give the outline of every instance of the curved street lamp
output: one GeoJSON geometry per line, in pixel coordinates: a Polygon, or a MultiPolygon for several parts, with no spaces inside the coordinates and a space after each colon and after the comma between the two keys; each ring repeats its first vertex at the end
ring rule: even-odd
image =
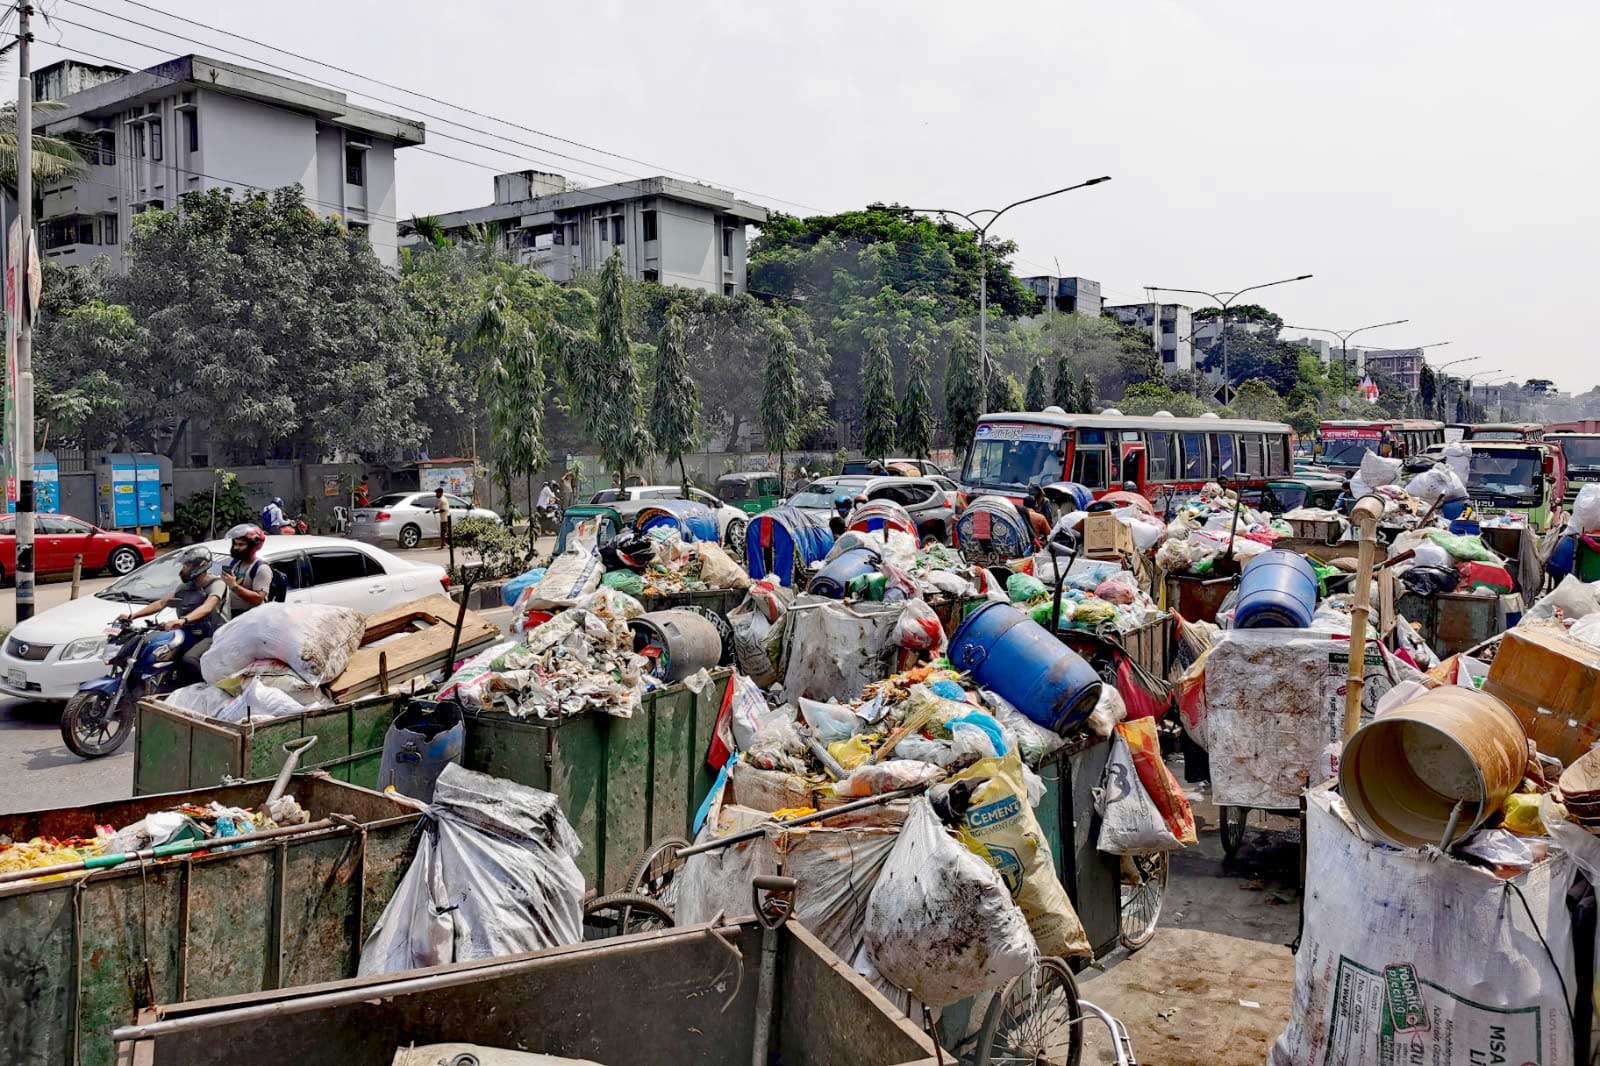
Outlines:
{"type": "Polygon", "coordinates": [[[1249,286],[1236,291],[1220,290],[1216,292],[1152,285],[1144,286],[1147,290],[1181,293],[1204,296],[1218,303],[1221,313],[1221,342],[1223,362],[1223,401],[1227,402],[1230,385],[1228,339],[1227,335],[1228,311],[1238,298],[1246,293],[1269,287],[1310,279],[1314,276],[1310,273],[1249,286]]]}

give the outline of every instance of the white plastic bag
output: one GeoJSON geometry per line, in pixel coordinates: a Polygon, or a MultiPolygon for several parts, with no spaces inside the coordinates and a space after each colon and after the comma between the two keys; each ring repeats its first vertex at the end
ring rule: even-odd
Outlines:
{"type": "Polygon", "coordinates": [[[731,699],[731,728],[735,745],[739,751],[749,751],[753,749],[757,737],[769,722],[792,721],[792,713],[786,708],[773,708],[769,706],[760,687],[750,678],[736,672],[732,676],[731,683],[734,687],[731,699]]]}
{"type": "Polygon", "coordinates": [[[717,544],[707,541],[702,541],[693,546],[701,565],[701,576],[708,586],[715,588],[742,590],[750,588],[751,580],[746,572],[717,544]]]}
{"type": "Polygon", "coordinates": [[[944,776],[944,772],[938,765],[907,759],[892,759],[884,762],[861,764],[845,778],[834,785],[835,794],[842,797],[864,797],[935,782],[944,776]]]}
{"type": "Polygon", "coordinates": [[[930,1006],[941,1007],[980,992],[997,989],[1032,966],[1037,950],[1026,921],[996,872],[984,861],[950,837],[925,797],[917,797],[871,894],[865,911],[864,938],[869,960],[884,979],[930,1006]]]}
{"type": "Polygon", "coordinates": [[[358,976],[384,974],[572,944],[582,940],[583,877],[574,860],[581,846],[553,794],[448,764],[439,777],[414,860],[362,950],[358,976]]]}
{"type": "Polygon", "coordinates": [[[1600,531],[1600,483],[1588,483],[1579,490],[1573,506],[1571,519],[1568,524],[1568,531],[1581,533],[1600,531]]]}
{"type": "Polygon", "coordinates": [[[845,740],[855,735],[859,723],[852,708],[838,704],[802,698],[797,701],[801,717],[817,739],[824,744],[845,740]]]}
{"type": "Polygon", "coordinates": [[[893,631],[892,639],[898,647],[920,651],[942,650],[945,646],[946,639],[941,622],[932,607],[919,598],[907,602],[893,631]]]}
{"type": "Polygon", "coordinates": [[[1405,486],[1406,493],[1417,498],[1430,507],[1439,500],[1447,501],[1465,498],[1468,494],[1466,489],[1449,464],[1438,464],[1414,476],[1405,486]]]}
{"type": "Polygon", "coordinates": [[[1450,568],[1454,567],[1455,561],[1451,555],[1441,546],[1428,541],[1418,544],[1413,550],[1414,565],[1450,568]]]}
{"type": "Polygon", "coordinates": [[[1569,574],[1549,593],[1539,599],[1526,612],[1524,617],[1528,620],[1547,620],[1553,618],[1558,607],[1564,618],[1569,620],[1580,619],[1588,615],[1600,612],[1600,601],[1593,586],[1573,575],[1569,574]]]}
{"type": "Polygon", "coordinates": [[[787,615],[782,668],[784,694],[792,701],[801,697],[848,700],[858,698],[865,685],[887,677],[889,661],[894,652],[893,633],[906,604],[865,602],[851,605],[817,596],[802,595],[787,615]]]}
{"type": "Polygon", "coordinates": [[[1375,451],[1364,452],[1357,477],[1372,489],[1397,483],[1403,464],[1402,459],[1381,457],[1375,451]]]}
{"type": "Polygon", "coordinates": [[[235,698],[226,691],[206,683],[201,682],[179,688],[159,698],[161,702],[176,709],[204,717],[210,717],[229,705],[235,698]]]}
{"type": "Polygon", "coordinates": [[[1095,808],[1101,819],[1097,849],[1112,854],[1128,854],[1179,850],[1184,846],[1170,831],[1162,814],[1151,799],[1141,782],[1125,739],[1119,734],[1112,737],[1112,747],[1100,787],[1093,790],[1095,808]]]}
{"type": "Polygon", "coordinates": [[[743,602],[728,612],[728,620],[734,634],[734,648],[739,670],[753,679],[764,689],[779,681],[778,669],[768,645],[769,633],[786,616],[793,593],[770,578],[752,583],[743,602]]]}
{"type": "Polygon", "coordinates": [[[245,685],[239,696],[215,713],[215,719],[226,722],[239,722],[299,714],[308,708],[286,692],[252,677],[245,685]]]}
{"type": "Polygon", "coordinates": [[[301,601],[293,603],[267,602],[228,622],[216,631],[209,649],[201,656],[201,671],[205,681],[216,684],[241,671],[260,658],[280,661],[307,683],[324,684],[338,678],[361,643],[366,629],[366,616],[350,608],[301,601]]]}
{"type": "MultiPolygon", "coordinates": [[[[979,694],[985,706],[1001,726],[1018,751],[1026,764],[1036,767],[1047,757],[1066,743],[1066,738],[1030,720],[999,694],[984,688],[979,694]]],[[[1102,691],[1106,689],[1115,690],[1112,686],[1105,686],[1102,691]]]]}

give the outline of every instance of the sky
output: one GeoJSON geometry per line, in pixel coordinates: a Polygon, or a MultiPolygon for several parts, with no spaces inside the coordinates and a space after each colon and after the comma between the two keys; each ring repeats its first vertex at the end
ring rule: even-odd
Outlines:
{"type": "Polygon", "coordinates": [[[39,64],[66,57],[51,41],[131,65],[149,65],[178,52],[242,53],[407,106],[350,96],[371,109],[441,116],[526,143],[517,145],[426,117],[431,154],[403,150],[397,164],[401,217],[487,204],[495,171],[553,169],[587,185],[661,173],[700,178],[771,208],[810,215],[881,201],[968,210],[1004,204],[1102,174],[1113,181],[1009,211],[992,232],[1019,243],[1018,273],[1076,275],[1101,281],[1108,302],[1143,302],[1147,285],[1226,291],[1308,272],[1315,277],[1260,294],[1289,325],[1344,329],[1400,318],[1409,323],[1363,334],[1359,341],[1394,348],[1449,341],[1427,353],[1435,366],[1476,356],[1451,372],[1552,378],[1561,390],[1584,391],[1600,382],[1588,344],[1600,202],[1593,191],[1600,160],[1593,51],[1600,6],[1562,0],[1510,8],[1477,0],[1295,4],[1279,0],[993,3],[812,0],[795,6],[745,0],[565,4],[464,0],[444,5],[405,0],[151,0],[151,6],[515,123],[518,129],[306,63],[116,0],[40,0],[45,11],[157,47],[153,49],[60,23],[37,29],[39,64]],[[89,10],[84,4],[208,42],[205,48],[89,10]]]}

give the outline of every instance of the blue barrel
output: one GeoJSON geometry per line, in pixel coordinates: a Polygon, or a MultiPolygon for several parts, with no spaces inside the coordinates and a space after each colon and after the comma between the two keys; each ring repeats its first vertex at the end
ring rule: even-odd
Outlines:
{"type": "Polygon", "coordinates": [[[1091,665],[1023,613],[1008,604],[989,602],[968,616],[950,639],[948,657],[954,666],[969,673],[982,686],[996,692],[1034,722],[1063,734],[1083,721],[1096,708],[1103,684],[1091,665]]]}
{"type": "Polygon", "coordinates": [[[641,511],[635,521],[636,528],[644,534],[656,529],[670,529],[678,531],[683,542],[707,541],[715,543],[720,539],[716,516],[707,506],[696,501],[674,500],[664,500],[659,503],[641,511]]]}
{"type": "Polygon", "coordinates": [[[843,552],[827,563],[811,580],[806,591],[813,594],[834,599],[843,599],[850,582],[856,578],[877,571],[881,565],[881,558],[877,552],[867,547],[856,547],[843,552]]]}
{"type": "Polygon", "coordinates": [[[834,544],[833,534],[825,523],[794,507],[782,507],[763,512],[752,519],[746,532],[746,557],[748,573],[755,580],[774,575],[783,586],[794,586],[796,575],[803,575],[806,566],[825,558],[834,544]]]}
{"type": "Polygon", "coordinates": [[[1460,518],[1465,512],[1470,502],[1467,498],[1460,498],[1444,502],[1439,509],[1445,520],[1454,521],[1460,518]]]}
{"type": "Polygon", "coordinates": [[[1243,567],[1239,581],[1233,626],[1237,629],[1266,628],[1307,628],[1311,623],[1316,603],[1318,582],[1314,569],[1305,557],[1283,550],[1270,550],[1252,557],[1243,567]]]}
{"type": "Polygon", "coordinates": [[[1557,582],[1574,571],[1577,557],[1577,548],[1578,536],[1574,534],[1566,534],[1559,538],[1546,563],[1546,570],[1557,582]]]}

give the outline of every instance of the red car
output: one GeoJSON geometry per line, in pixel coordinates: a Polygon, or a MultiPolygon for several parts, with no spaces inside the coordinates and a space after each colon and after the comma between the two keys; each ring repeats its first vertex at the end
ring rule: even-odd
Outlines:
{"type": "MultiPolygon", "coordinates": [[[[35,569],[38,574],[71,572],[75,555],[82,554],[84,571],[106,571],[117,576],[124,575],[155,558],[155,549],[151,541],[144,537],[117,531],[106,531],[70,516],[40,513],[35,519],[35,569]]],[[[14,578],[16,551],[16,518],[14,514],[0,515],[0,581],[14,578]]]]}

